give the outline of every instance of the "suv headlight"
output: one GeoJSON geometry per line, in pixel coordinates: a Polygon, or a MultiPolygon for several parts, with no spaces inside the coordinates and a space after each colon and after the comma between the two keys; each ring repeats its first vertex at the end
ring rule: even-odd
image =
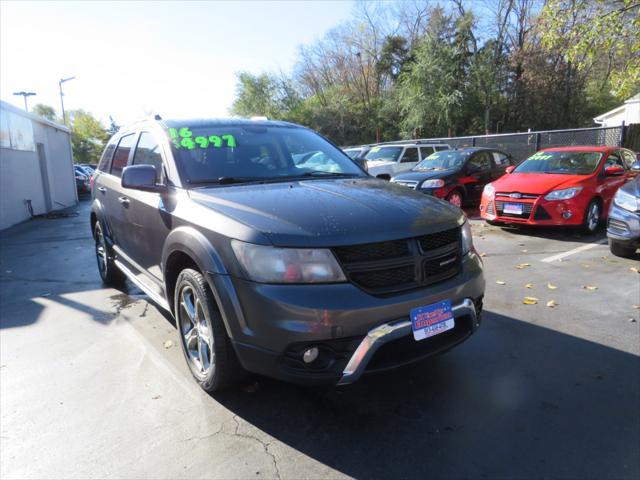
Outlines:
{"type": "Polygon", "coordinates": [[[463,224],[461,229],[462,239],[462,254],[463,256],[470,252],[473,248],[473,244],[471,228],[469,222],[465,220],[464,224],[463,224]]]}
{"type": "Polygon", "coordinates": [[[582,189],[582,187],[574,187],[570,188],[557,190],[552,191],[545,196],[545,200],[565,200],[570,199],[576,196],[582,189]]]}
{"type": "Polygon", "coordinates": [[[633,195],[621,189],[617,191],[614,197],[614,203],[618,206],[626,210],[633,212],[640,210],[640,203],[637,198],[633,195]]]}
{"type": "Polygon", "coordinates": [[[441,179],[434,179],[430,180],[426,180],[421,184],[420,188],[439,188],[445,185],[445,181],[441,179]]]}
{"type": "Polygon", "coordinates": [[[232,239],[231,246],[247,277],[251,280],[263,283],[320,283],[345,282],[346,278],[331,251],[327,249],[311,249],[279,248],[247,243],[232,239]]]}

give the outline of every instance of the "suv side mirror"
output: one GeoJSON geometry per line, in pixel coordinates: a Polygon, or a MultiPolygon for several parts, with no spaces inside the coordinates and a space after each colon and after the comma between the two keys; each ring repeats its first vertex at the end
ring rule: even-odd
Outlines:
{"type": "Polygon", "coordinates": [[[637,161],[631,165],[631,170],[635,172],[640,172],[640,161],[637,161]]]}
{"type": "Polygon", "coordinates": [[[153,192],[158,192],[164,190],[164,186],[156,184],[157,172],[155,166],[151,165],[135,165],[126,167],[122,170],[121,183],[122,187],[130,189],[153,192]]]}
{"type": "Polygon", "coordinates": [[[507,174],[511,174],[515,168],[516,167],[512,165],[507,167],[506,166],[505,173],[507,174]]]}
{"type": "Polygon", "coordinates": [[[605,168],[605,176],[616,176],[623,175],[624,173],[624,168],[620,166],[616,165],[605,168]]]}

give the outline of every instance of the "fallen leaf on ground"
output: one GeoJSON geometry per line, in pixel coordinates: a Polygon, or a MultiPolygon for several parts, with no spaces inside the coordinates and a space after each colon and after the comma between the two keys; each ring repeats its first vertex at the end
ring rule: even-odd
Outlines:
{"type": "Polygon", "coordinates": [[[631,323],[635,323],[638,321],[634,318],[630,318],[627,320],[631,323]]]}
{"type": "Polygon", "coordinates": [[[487,254],[483,252],[484,253],[480,253],[479,256],[482,257],[486,257],[487,255],[487,254]]]}
{"type": "Polygon", "coordinates": [[[152,397],[152,400],[156,400],[161,398],[161,395],[156,395],[152,397]]]}
{"type": "Polygon", "coordinates": [[[632,308],[635,309],[640,309],[640,305],[632,305],[632,308]]]}
{"type": "Polygon", "coordinates": [[[553,308],[559,304],[554,300],[551,300],[546,303],[547,308],[548,307],[553,308]]]}
{"type": "Polygon", "coordinates": [[[499,280],[498,281],[497,279],[496,284],[501,285],[505,285],[506,283],[506,282],[499,280]]]}
{"type": "Polygon", "coordinates": [[[173,342],[170,340],[166,340],[163,345],[165,349],[168,349],[172,347],[173,346],[173,342]]]}
{"type": "Polygon", "coordinates": [[[630,267],[629,270],[635,273],[640,273],[640,270],[636,267],[630,267]]]}
{"type": "Polygon", "coordinates": [[[592,285],[583,285],[582,288],[587,290],[591,290],[591,291],[599,289],[597,288],[599,287],[592,285]]]}
{"type": "Polygon", "coordinates": [[[530,283],[529,283],[525,285],[525,288],[532,289],[534,286],[534,284],[530,283]]]}
{"type": "Polygon", "coordinates": [[[522,263],[517,265],[516,264],[516,269],[523,269],[527,267],[532,266],[528,263],[522,263]]]}
{"type": "Polygon", "coordinates": [[[524,249],[520,252],[525,253],[529,252],[528,251],[527,249],[524,249]]]}
{"type": "Polygon", "coordinates": [[[523,304],[528,305],[534,305],[538,303],[538,299],[534,297],[524,297],[523,302],[523,304]]]}
{"type": "Polygon", "coordinates": [[[548,289],[553,290],[557,289],[558,288],[557,286],[550,283],[547,284],[548,289]]]}

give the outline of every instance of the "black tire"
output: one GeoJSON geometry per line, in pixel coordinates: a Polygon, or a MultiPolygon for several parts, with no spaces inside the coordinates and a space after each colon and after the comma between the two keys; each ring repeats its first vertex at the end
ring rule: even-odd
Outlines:
{"type": "Polygon", "coordinates": [[[125,282],[126,278],[125,274],[114,264],[113,254],[104,237],[103,229],[100,221],[96,221],[94,228],[94,237],[95,251],[99,274],[102,279],[103,283],[109,286],[120,286],[125,282]]]}
{"type": "Polygon", "coordinates": [[[593,198],[585,211],[581,229],[583,233],[588,235],[593,234],[597,231],[600,225],[602,217],[601,204],[599,200],[593,198]],[[597,217],[594,224],[592,216],[592,209],[597,208],[597,217]]]}
{"type": "Polygon", "coordinates": [[[390,175],[386,174],[380,174],[375,177],[377,178],[385,180],[390,181],[391,178],[390,175]]]}
{"type": "Polygon", "coordinates": [[[611,239],[609,239],[609,245],[611,253],[614,255],[625,258],[630,258],[635,256],[636,249],[635,247],[631,247],[611,239]]]}
{"type": "Polygon", "coordinates": [[[202,389],[209,393],[216,392],[235,385],[245,377],[246,373],[239,362],[227,333],[215,300],[204,277],[194,269],[184,269],[178,276],[174,296],[174,312],[183,354],[192,374],[202,389]],[[197,352],[193,349],[195,345],[197,352]]]}

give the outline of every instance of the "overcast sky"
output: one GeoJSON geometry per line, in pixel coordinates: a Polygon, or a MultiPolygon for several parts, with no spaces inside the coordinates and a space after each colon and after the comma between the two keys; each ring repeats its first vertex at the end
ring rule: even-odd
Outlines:
{"type": "Polygon", "coordinates": [[[257,73],[267,70],[289,70],[293,63],[297,46],[321,37],[326,31],[349,17],[353,5],[351,1],[274,2],[270,1],[246,2],[32,2],[3,0],[0,4],[0,99],[23,108],[22,97],[12,96],[15,91],[34,91],[38,96],[29,98],[29,106],[39,103],[51,105],[60,113],[59,78],[73,76],[77,78],[65,84],[65,109],[84,108],[106,122],[110,114],[121,125],[136,120],[151,111],[166,117],[227,116],[235,92],[235,71],[246,70],[257,73]]]}

